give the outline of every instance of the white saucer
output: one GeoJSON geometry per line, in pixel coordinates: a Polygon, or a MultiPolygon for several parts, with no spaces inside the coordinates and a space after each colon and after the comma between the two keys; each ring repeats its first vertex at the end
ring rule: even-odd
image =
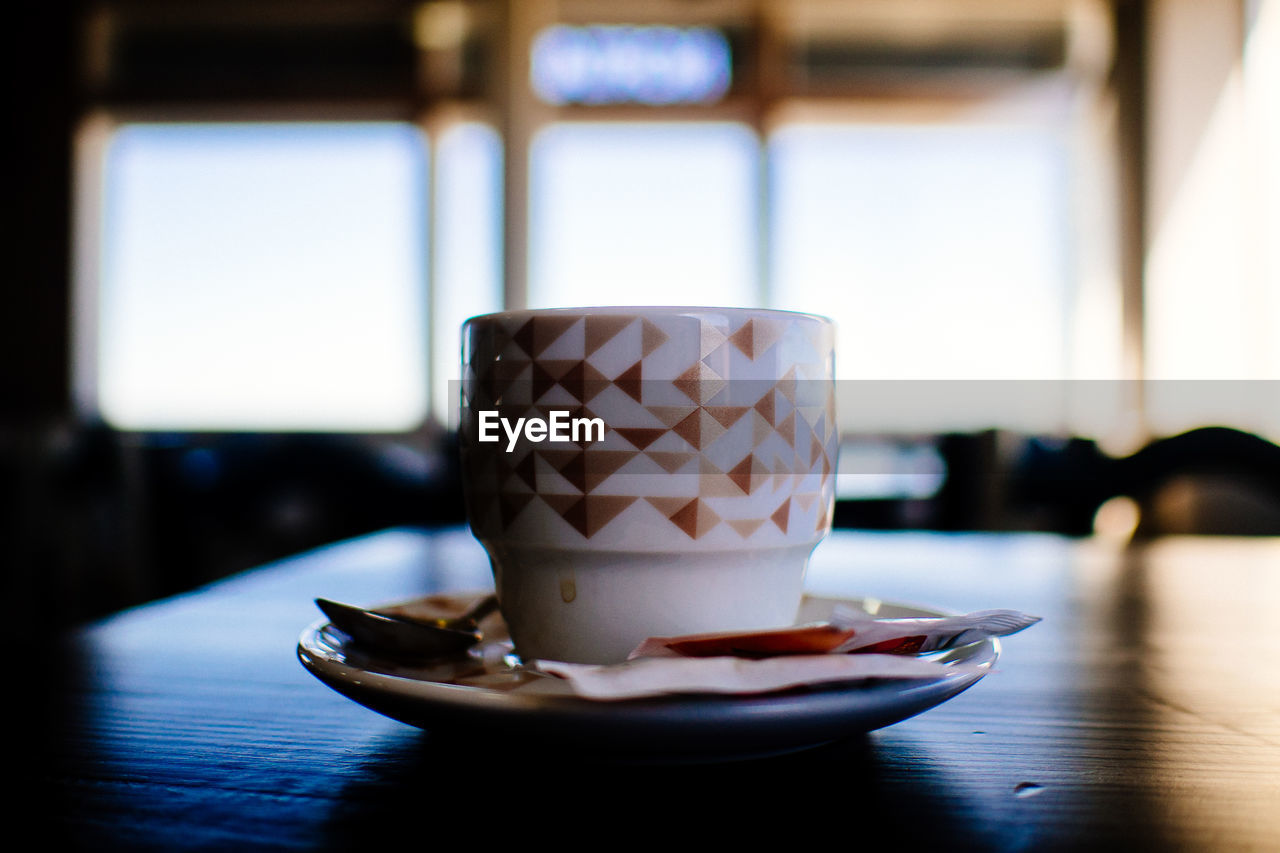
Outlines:
{"type": "MultiPolygon", "coordinates": [[[[346,637],[322,619],[305,629],[296,650],[303,665],[323,683],[364,706],[392,718],[424,729],[461,731],[514,743],[541,742],[596,753],[679,757],[758,754],[810,746],[889,725],[936,706],[976,683],[992,668],[1000,653],[1000,643],[994,638],[948,651],[933,658],[948,664],[969,664],[963,672],[933,680],[877,680],[755,696],[693,695],[613,702],[593,701],[577,697],[559,680],[506,669],[501,656],[510,646],[500,639],[488,640],[470,656],[417,668],[387,661],[353,649],[346,637]]],[[[838,603],[868,609],[869,600],[806,597],[797,622],[822,621],[838,603]]],[[[879,617],[940,616],[938,611],[876,601],[872,606],[879,617]]],[[[433,597],[430,602],[454,613],[476,596],[433,597]]],[[[484,625],[486,637],[504,637],[499,616],[484,625]]],[[[423,606],[424,600],[403,603],[405,609],[423,606]]]]}

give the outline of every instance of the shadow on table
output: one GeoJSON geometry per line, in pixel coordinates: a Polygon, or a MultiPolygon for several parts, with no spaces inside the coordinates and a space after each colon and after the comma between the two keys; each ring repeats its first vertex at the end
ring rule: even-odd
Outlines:
{"type": "Polygon", "coordinates": [[[1066,671],[1038,668],[1035,643],[1022,647],[1031,668],[1008,682],[992,681],[984,707],[916,720],[807,750],[751,760],[700,763],[614,762],[565,750],[563,742],[480,748],[464,738],[401,729],[363,746],[323,830],[331,848],[346,849],[406,838],[420,840],[443,821],[456,830],[461,815],[490,814],[492,827],[590,842],[602,836],[584,834],[601,815],[613,822],[607,842],[621,837],[669,842],[692,827],[697,837],[719,842],[779,828],[799,843],[855,845],[885,841],[887,850],[1131,849],[1136,838],[1144,848],[1177,848],[1180,842],[1163,779],[1162,747],[1168,726],[1152,699],[1151,567],[1143,549],[1135,547],[1079,576],[1085,588],[1064,589],[1055,618],[1055,642],[1070,644],[1074,665],[1066,671]],[[989,721],[981,733],[962,722],[973,718],[989,721]]]}
{"type": "Polygon", "coordinates": [[[494,827],[502,823],[521,832],[583,840],[595,821],[609,819],[612,840],[679,839],[671,831],[713,833],[718,843],[727,836],[750,837],[765,827],[804,833],[808,841],[843,838],[853,845],[881,839],[912,849],[990,849],[995,841],[981,830],[982,818],[955,780],[936,775],[926,766],[907,774],[891,766],[872,736],[859,735],[800,752],[752,760],[683,764],[630,762],[615,763],[594,757],[535,748],[513,751],[482,750],[425,733],[407,733],[377,745],[357,778],[338,796],[339,805],[324,830],[330,849],[347,849],[403,840],[422,840],[439,820],[482,811],[492,814],[494,827]]]}

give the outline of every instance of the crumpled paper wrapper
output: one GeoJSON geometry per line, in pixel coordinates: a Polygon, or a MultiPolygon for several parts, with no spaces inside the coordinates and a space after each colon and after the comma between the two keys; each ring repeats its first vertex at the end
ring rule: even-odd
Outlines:
{"type": "Polygon", "coordinates": [[[989,610],[953,617],[878,619],[854,608],[837,608],[828,622],[756,631],[650,638],[635,649],[625,663],[606,665],[577,664],[553,661],[532,661],[536,670],[565,679],[577,695],[595,700],[620,700],[675,694],[762,694],[806,686],[875,679],[935,679],[977,673],[980,668],[962,664],[947,664],[918,656],[1015,633],[1041,620],[1037,617],[1011,610],[989,610]]]}
{"type": "Polygon", "coordinates": [[[778,657],[757,660],[729,657],[707,657],[693,658],[671,657],[635,658],[621,664],[597,665],[544,661],[536,662],[537,669],[566,679],[578,696],[599,700],[618,700],[684,693],[729,694],[769,693],[802,686],[877,678],[933,679],[976,672],[978,668],[961,665],[950,665],[908,656],[882,655],[842,655],[828,654],[778,657]]]}

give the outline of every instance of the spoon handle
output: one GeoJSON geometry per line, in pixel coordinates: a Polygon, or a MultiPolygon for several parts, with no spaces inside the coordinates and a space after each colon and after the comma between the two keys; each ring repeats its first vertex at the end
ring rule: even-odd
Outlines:
{"type": "Polygon", "coordinates": [[[499,603],[496,594],[490,593],[479,601],[465,614],[465,618],[477,623],[498,609],[499,603]]]}

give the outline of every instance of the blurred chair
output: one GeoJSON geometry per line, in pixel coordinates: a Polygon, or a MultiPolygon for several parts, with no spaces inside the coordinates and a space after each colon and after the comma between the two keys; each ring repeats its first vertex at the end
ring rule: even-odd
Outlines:
{"type": "Polygon", "coordinates": [[[1042,528],[1073,535],[1091,534],[1098,509],[1110,499],[1123,496],[1135,501],[1138,517],[1133,534],[1136,539],[1175,534],[1234,535],[1280,535],[1280,447],[1254,434],[1226,427],[1206,427],[1154,441],[1130,456],[1115,459],[1106,455],[1091,440],[1075,439],[1059,442],[1031,438],[1010,473],[1010,492],[1004,515],[1052,519],[1042,528]]]}
{"type": "Polygon", "coordinates": [[[1154,442],[1128,458],[1117,460],[1114,491],[1134,498],[1139,504],[1139,521],[1134,537],[1141,538],[1173,534],[1242,535],[1280,535],[1280,447],[1250,433],[1223,427],[1202,428],[1154,442]]]}

